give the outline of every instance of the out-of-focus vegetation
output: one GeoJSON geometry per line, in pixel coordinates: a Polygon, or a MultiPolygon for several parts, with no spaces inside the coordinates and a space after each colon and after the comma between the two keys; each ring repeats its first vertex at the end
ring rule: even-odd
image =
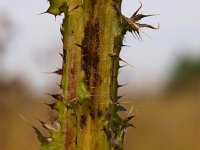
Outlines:
{"type": "MultiPolygon", "coordinates": [[[[180,93],[179,95],[167,97],[159,97],[147,95],[143,95],[136,97],[130,97],[123,101],[131,101],[139,111],[136,115],[134,122],[136,129],[130,128],[128,131],[125,143],[125,150],[174,150],[190,150],[188,149],[196,150],[200,149],[200,108],[199,110],[200,102],[200,94],[194,93],[194,95],[185,95],[184,93],[180,93]]],[[[30,126],[20,118],[18,114],[22,114],[24,116],[32,123],[38,127],[40,127],[34,118],[38,118],[42,119],[47,118],[48,112],[48,108],[38,100],[31,98],[30,93],[26,91],[26,88],[17,82],[5,86],[1,85],[0,92],[0,149],[5,150],[35,150],[39,149],[39,144],[36,135],[30,126]]]]}
{"type": "Polygon", "coordinates": [[[11,40],[12,36],[13,24],[11,20],[7,15],[0,11],[0,56],[3,52],[4,53],[7,43],[11,40]]]}
{"type": "Polygon", "coordinates": [[[178,63],[175,67],[167,86],[167,91],[171,93],[171,92],[175,93],[180,92],[193,92],[193,94],[196,90],[197,94],[200,89],[200,58],[193,59],[195,58],[188,56],[183,56],[185,57],[181,57],[178,63]]]}
{"type": "Polygon", "coordinates": [[[200,102],[200,94],[195,96],[182,94],[176,96],[165,98],[167,97],[155,97],[146,95],[146,96],[137,97],[137,102],[134,101],[135,106],[139,109],[140,114],[135,118],[135,123],[136,129],[130,129],[127,135],[127,139],[125,146],[125,150],[200,150],[200,108],[199,110],[200,102]]]}

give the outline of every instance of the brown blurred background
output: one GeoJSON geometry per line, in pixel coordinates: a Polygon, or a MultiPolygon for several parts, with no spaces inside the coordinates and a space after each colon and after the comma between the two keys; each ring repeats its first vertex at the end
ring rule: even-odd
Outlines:
{"type": "MultiPolygon", "coordinates": [[[[159,17],[144,20],[153,24],[159,19],[161,26],[160,32],[144,31],[154,38],[151,40],[144,35],[144,42],[137,41],[129,34],[126,35],[126,43],[131,46],[122,50],[121,57],[134,66],[134,68],[127,67],[120,71],[119,79],[120,83],[130,83],[125,87],[118,92],[126,95],[121,99],[122,103],[129,108],[134,105],[133,113],[135,116],[133,122],[137,129],[129,128],[125,140],[125,150],[200,150],[200,144],[200,56],[200,21],[196,18],[200,17],[200,12],[198,8],[200,2],[196,0],[189,1],[164,1],[152,0],[151,2],[143,0],[144,8],[142,12],[157,12],[161,14],[159,17]]],[[[62,16],[57,18],[55,23],[55,18],[48,15],[37,16],[40,12],[44,12],[48,6],[47,1],[35,0],[19,0],[17,4],[15,0],[9,0],[5,1],[0,1],[0,150],[39,150],[39,144],[37,137],[31,127],[23,120],[18,116],[21,114],[34,125],[41,129],[41,127],[36,119],[48,120],[50,111],[43,103],[52,100],[44,94],[47,91],[60,92],[56,84],[61,79],[56,76],[43,73],[54,71],[56,68],[61,66],[61,60],[59,54],[61,52],[62,46],[60,38],[59,27],[62,16]]],[[[123,13],[129,16],[139,6],[138,1],[124,0],[123,7],[123,13]]]]}

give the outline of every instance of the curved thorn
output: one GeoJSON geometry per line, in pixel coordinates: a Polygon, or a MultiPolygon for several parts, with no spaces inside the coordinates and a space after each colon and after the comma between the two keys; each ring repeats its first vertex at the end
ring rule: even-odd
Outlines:
{"type": "Polygon", "coordinates": [[[140,28],[144,28],[144,27],[157,30],[161,27],[160,26],[158,22],[158,27],[155,27],[151,25],[147,24],[143,24],[137,23],[137,24],[140,28]]]}
{"type": "MultiPolygon", "coordinates": [[[[138,29],[150,39],[152,39],[149,35],[140,28],[138,29]]],[[[139,32],[138,31],[138,33],[139,33],[139,32]]]]}
{"type": "Polygon", "coordinates": [[[143,6],[141,1],[139,0],[140,4],[140,6],[139,7],[131,17],[131,18],[135,16],[136,14],[137,16],[137,14],[142,7],[143,6]]]}

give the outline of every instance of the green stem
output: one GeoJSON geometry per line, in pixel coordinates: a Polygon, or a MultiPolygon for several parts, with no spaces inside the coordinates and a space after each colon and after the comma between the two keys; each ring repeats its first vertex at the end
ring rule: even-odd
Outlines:
{"type": "Polygon", "coordinates": [[[146,15],[138,14],[140,7],[132,17],[128,18],[122,15],[120,10],[122,0],[49,0],[50,6],[47,12],[56,16],[64,13],[64,17],[61,30],[63,45],[63,62],[62,69],[58,71],[62,76],[61,84],[60,86],[63,92],[62,96],[59,94],[51,95],[57,100],[54,105],[49,105],[52,109],[57,110],[58,116],[57,121],[53,123],[54,127],[42,123],[44,127],[48,130],[52,137],[41,137],[39,130],[35,129],[42,143],[41,149],[46,150],[122,150],[125,131],[127,127],[132,126],[129,122],[134,116],[128,116],[123,119],[118,115],[118,111],[125,111],[125,108],[119,104],[118,100],[119,98],[117,94],[119,86],[117,81],[119,67],[120,53],[124,36],[127,31],[133,32],[136,36],[140,38],[140,28],[145,27],[154,29],[158,29],[147,24],[141,24],[137,22],[143,18],[152,15],[146,15]]]}

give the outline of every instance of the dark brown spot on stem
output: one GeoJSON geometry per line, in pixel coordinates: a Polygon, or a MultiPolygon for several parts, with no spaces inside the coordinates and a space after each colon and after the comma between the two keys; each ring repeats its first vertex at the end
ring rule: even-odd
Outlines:
{"type": "Polygon", "coordinates": [[[85,115],[81,115],[80,122],[80,127],[83,129],[85,127],[87,118],[85,115]]]}
{"type": "MultiPolygon", "coordinates": [[[[101,81],[99,75],[98,71],[99,59],[99,23],[97,18],[95,23],[93,23],[89,21],[86,26],[84,32],[84,38],[81,45],[82,45],[83,61],[82,67],[86,75],[85,81],[88,86],[91,86],[96,87],[98,82],[101,81]]],[[[93,94],[92,92],[91,94],[93,94]]]]}
{"type": "Polygon", "coordinates": [[[95,115],[94,111],[91,110],[90,113],[91,119],[94,120],[95,119],[95,115]]]}

